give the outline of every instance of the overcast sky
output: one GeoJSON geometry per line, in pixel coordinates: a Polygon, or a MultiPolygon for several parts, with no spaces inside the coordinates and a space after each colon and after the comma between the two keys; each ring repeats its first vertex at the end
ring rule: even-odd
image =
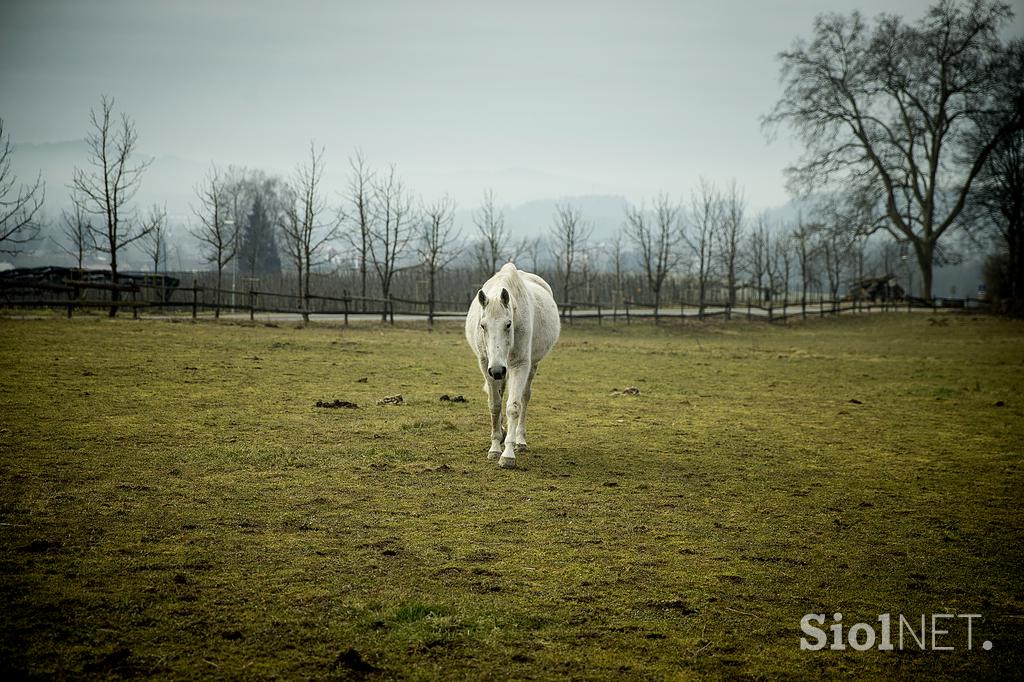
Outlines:
{"type": "Polygon", "coordinates": [[[906,0],[735,2],[325,2],[226,2],[218,0],[3,0],[0,12],[0,114],[15,144],[79,140],[87,133],[89,111],[105,92],[136,121],[141,152],[288,172],[303,156],[312,138],[326,147],[327,164],[336,182],[354,148],[360,147],[374,164],[394,162],[413,190],[429,198],[447,190],[466,208],[475,204],[485,186],[492,186],[500,203],[591,193],[620,194],[635,201],[661,190],[685,196],[701,174],[721,182],[733,177],[745,187],[753,209],[786,203],[782,169],[797,153],[785,139],[768,144],[757,120],[779,96],[777,53],[809,30],[817,12],[858,8],[870,17],[884,10],[918,18],[929,2],[906,0]]]}

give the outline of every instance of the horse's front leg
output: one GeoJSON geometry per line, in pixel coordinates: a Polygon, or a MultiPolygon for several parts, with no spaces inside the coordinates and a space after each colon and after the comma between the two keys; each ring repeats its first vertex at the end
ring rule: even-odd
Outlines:
{"type": "Polygon", "coordinates": [[[531,366],[523,389],[520,414],[514,447],[517,453],[528,452],[528,447],[526,439],[526,431],[527,411],[532,392],[532,384],[537,368],[536,364],[531,366]]]}
{"type": "Polygon", "coordinates": [[[488,459],[498,459],[502,453],[504,433],[501,427],[501,405],[503,394],[504,382],[494,380],[488,377],[486,383],[491,421],[491,442],[488,454],[488,459]]]}
{"type": "Polygon", "coordinates": [[[523,394],[529,374],[529,365],[523,367],[509,368],[506,381],[507,399],[506,406],[507,428],[504,445],[504,449],[498,461],[499,466],[506,468],[513,468],[516,464],[515,443],[517,442],[520,423],[523,407],[523,394]]]}

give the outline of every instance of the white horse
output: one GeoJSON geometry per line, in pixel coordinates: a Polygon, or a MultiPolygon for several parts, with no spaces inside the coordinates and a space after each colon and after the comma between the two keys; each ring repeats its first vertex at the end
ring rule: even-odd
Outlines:
{"type": "Polygon", "coordinates": [[[526,451],[526,416],[532,383],[538,364],[554,346],[560,331],[559,313],[550,287],[540,276],[517,269],[512,263],[508,263],[485,283],[471,304],[467,315],[465,333],[468,342],[476,354],[480,368],[485,378],[484,390],[488,393],[491,418],[491,442],[488,459],[498,458],[499,467],[512,468],[516,463],[516,451],[526,451]],[[507,391],[506,409],[507,427],[503,435],[501,427],[501,400],[507,391]]]}

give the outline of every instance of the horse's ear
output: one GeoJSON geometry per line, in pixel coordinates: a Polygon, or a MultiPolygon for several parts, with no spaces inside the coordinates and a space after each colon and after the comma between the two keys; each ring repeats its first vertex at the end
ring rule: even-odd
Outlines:
{"type": "Polygon", "coordinates": [[[501,301],[504,306],[508,307],[510,302],[510,298],[509,293],[504,287],[501,292],[501,301]]]}
{"type": "Polygon", "coordinates": [[[485,294],[482,289],[478,293],[478,299],[481,306],[487,306],[488,300],[485,294]]]}

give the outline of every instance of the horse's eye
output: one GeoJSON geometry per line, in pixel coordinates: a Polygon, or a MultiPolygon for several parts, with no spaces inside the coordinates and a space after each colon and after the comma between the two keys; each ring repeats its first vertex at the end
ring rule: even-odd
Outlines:
{"type": "Polygon", "coordinates": [[[512,325],[512,321],[508,321],[505,326],[506,329],[510,329],[512,325]]]}

